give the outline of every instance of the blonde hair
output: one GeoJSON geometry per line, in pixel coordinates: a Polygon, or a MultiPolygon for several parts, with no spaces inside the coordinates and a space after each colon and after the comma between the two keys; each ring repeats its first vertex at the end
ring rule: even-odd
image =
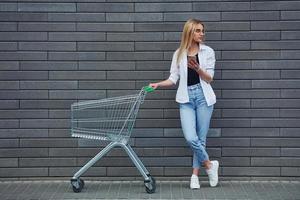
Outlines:
{"type": "Polygon", "coordinates": [[[177,65],[178,65],[181,59],[184,52],[184,51],[188,49],[192,43],[193,38],[193,34],[195,30],[195,26],[199,24],[201,24],[203,27],[204,30],[204,25],[202,21],[195,19],[189,19],[185,24],[183,30],[181,38],[181,41],[180,46],[178,50],[177,59],[177,65]]]}

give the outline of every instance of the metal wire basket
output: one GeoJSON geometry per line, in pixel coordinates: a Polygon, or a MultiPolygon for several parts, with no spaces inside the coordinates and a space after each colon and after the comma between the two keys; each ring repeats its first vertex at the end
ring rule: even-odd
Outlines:
{"type": "Polygon", "coordinates": [[[98,161],[114,147],[119,146],[123,147],[144,178],[144,182],[147,193],[154,193],[156,188],[155,184],[155,180],[150,174],[132,149],[128,143],[128,141],[131,135],[138,112],[140,105],[142,104],[147,93],[154,90],[150,87],[147,86],[142,88],[138,94],[98,100],[93,100],[74,103],[71,106],[71,133],[73,137],[110,141],[110,143],[75,174],[71,180],[72,187],[74,192],[80,192],[84,185],[84,181],[79,177],[98,161]]]}

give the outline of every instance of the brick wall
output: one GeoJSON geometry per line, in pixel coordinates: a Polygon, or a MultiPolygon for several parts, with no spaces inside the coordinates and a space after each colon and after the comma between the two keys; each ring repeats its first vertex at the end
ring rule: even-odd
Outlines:
{"type": "MultiPolygon", "coordinates": [[[[217,60],[214,87],[217,98],[208,140],[208,150],[211,157],[220,160],[221,164],[220,174],[225,177],[235,176],[270,177],[293,177],[300,176],[300,51],[300,1],[216,0],[212,1],[155,0],[102,0],[1,0],[0,5],[0,167],[0,177],[25,177],[70,176],[103,147],[106,143],[90,140],[80,140],[70,137],[70,104],[78,100],[97,99],[135,93],[143,86],[151,82],[169,77],[170,58],[178,45],[183,24],[188,18],[195,17],[204,21],[207,29],[206,43],[215,49],[217,60]]],[[[175,101],[175,89],[159,90],[148,96],[140,111],[130,143],[154,176],[189,176],[191,172],[191,153],[182,136],[178,112],[178,106],[175,101]]],[[[87,172],[86,176],[141,176],[121,149],[116,149],[87,172]]]]}

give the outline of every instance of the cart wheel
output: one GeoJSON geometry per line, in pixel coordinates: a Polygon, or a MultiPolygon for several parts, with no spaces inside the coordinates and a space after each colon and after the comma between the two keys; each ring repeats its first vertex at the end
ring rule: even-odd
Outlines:
{"type": "Polygon", "coordinates": [[[148,176],[150,180],[144,181],[144,185],[145,185],[146,192],[150,194],[155,192],[156,188],[156,182],[154,178],[150,175],[148,176]]]}
{"type": "Polygon", "coordinates": [[[79,178],[80,179],[71,179],[71,184],[74,192],[77,193],[81,192],[81,190],[82,190],[84,186],[84,182],[83,180],[79,178]]]}

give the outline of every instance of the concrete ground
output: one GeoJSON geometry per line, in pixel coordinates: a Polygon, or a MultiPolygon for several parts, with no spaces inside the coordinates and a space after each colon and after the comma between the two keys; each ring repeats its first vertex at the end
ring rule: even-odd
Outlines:
{"type": "Polygon", "coordinates": [[[0,200],[41,200],[78,199],[82,200],[87,199],[168,199],[218,199],[261,200],[259,199],[273,200],[277,199],[296,200],[300,199],[300,180],[291,180],[251,181],[220,181],[218,186],[214,188],[210,188],[207,181],[201,181],[201,188],[198,190],[193,190],[189,189],[189,181],[176,181],[156,180],[156,186],[157,188],[155,194],[149,194],[145,192],[143,181],[110,181],[86,180],[85,185],[80,193],[74,193],[71,186],[70,182],[65,180],[26,180],[22,181],[18,180],[9,180],[5,181],[0,181],[0,200]]]}

